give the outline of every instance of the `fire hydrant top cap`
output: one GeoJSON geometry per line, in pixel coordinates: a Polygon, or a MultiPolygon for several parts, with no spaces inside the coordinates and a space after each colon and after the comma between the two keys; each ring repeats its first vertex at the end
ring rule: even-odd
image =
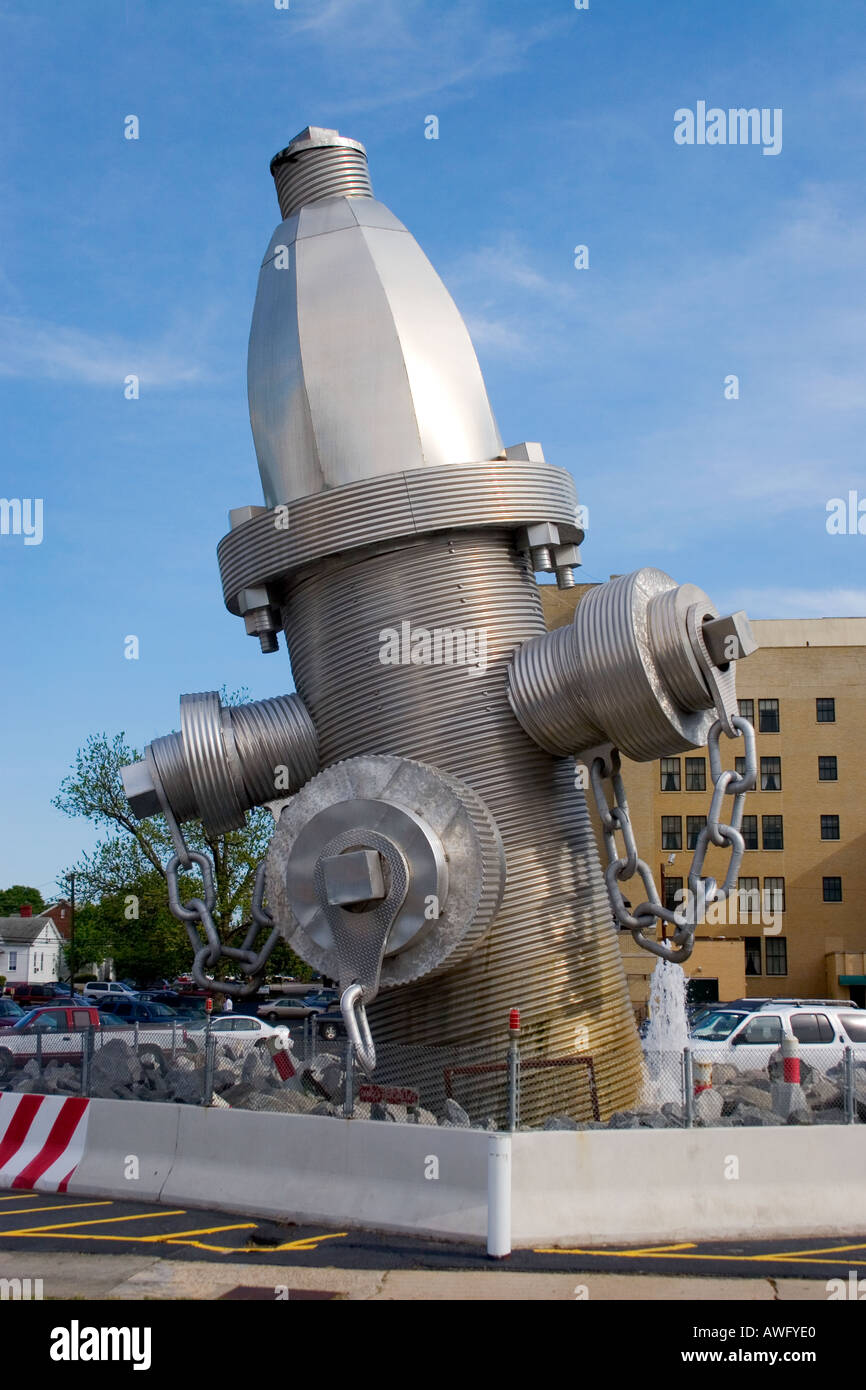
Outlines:
{"type": "Polygon", "coordinates": [[[366,150],[363,144],[350,138],[341,136],[337,130],[312,126],[308,126],[290,141],[286,147],[275,154],[270,163],[270,170],[272,174],[278,166],[288,161],[297,155],[312,149],[333,146],[353,149],[366,156],[366,150]]]}

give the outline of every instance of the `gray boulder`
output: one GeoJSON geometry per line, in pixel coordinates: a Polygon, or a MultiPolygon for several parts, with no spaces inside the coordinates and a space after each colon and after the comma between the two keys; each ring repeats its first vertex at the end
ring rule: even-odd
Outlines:
{"type": "Polygon", "coordinates": [[[471,1122],[468,1113],[453,1099],[449,1098],[445,1102],[442,1116],[439,1123],[444,1126],[467,1128],[471,1127],[471,1122]]]}

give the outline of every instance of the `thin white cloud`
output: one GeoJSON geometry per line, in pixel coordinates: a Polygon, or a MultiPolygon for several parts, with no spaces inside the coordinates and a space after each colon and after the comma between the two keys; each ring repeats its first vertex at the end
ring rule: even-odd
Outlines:
{"type": "Polygon", "coordinates": [[[212,374],[202,362],[192,360],[167,341],[161,344],[137,343],[114,334],[101,335],[24,316],[1,315],[0,320],[0,377],[77,381],[96,386],[119,385],[127,374],[136,374],[143,385],[165,388],[178,387],[205,380],[212,374]]]}
{"type": "MultiPolygon", "coordinates": [[[[824,589],[768,587],[764,588],[743,588],[717,596],[716,601],[723,611],[731,611],[744,608],[755,619],[779,618],[866,617],[866,588],[837,587],[824,589]]],[[[851,537],[850,541],[855,547],[860,538],[851,537]]],[[[866,552],[866,539],[861,543],[866,552]]],[[[840,538],[841,544],[847,538],[840,538]]]]}
{"type": "Polygon", "coordinates": [[[336,106],[342,113],[369,110],[464,89],[476,79],[502,78],[523,68],[530,50],[563,27],[564,18],[532,24],[530,12],[525,22],[506,26],[491,15],[489,7],[474,0],[442,0],[433,7],[425,0],[293,0],[292,18],[284,28],[284,41],[295,45],[303,38],[325,49],[329,68],[343,93],[336,106]],[[371,93],[370,72],[375,64],[376,86],[371,93]]]}

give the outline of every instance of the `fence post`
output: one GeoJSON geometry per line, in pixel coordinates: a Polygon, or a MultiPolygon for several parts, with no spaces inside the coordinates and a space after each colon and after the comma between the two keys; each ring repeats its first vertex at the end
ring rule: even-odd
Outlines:
{"type": "Polygon", "coordinates": [[[36,1058],[39,1069],[42,1070],[42,1031],[37,1027],[36,1032],[36,1058]]]}
{"type": "Polygon", "coordinates": [[[856,1079],[854,1051],[852,1045],[845,1046],[843,1063],[844,1069],[844,1108],[846,1123],[853,1124],[856,1118],[856,1079]]]}
{"type": "Polygon", "coordinates": [[[316,1052],[318,1045],[318,1037],[317,1014],[314,1013],[309,1019],[310,1025],[311,1041],[310,1054],[306,1059],[307,1061],[311,1060],[311,1056],[316,1052]]]}
{"type": "Polygon", "coordinates": [[[520,1018],[519,1009],[515,1007],[510,1010],[509,1021],[509,1046],[507,1062],[508,1097],[508,1130],[512,1132],[519,1128],[520,1079],[520,1061],[519,1046],[520,1018]]]}
{"type": "Polygon", "coordinates": [[[81,1096],[89,1098],[91,1091],[92,1063],[94,1048],[94,1029],[91,1024],[84,1032],[82,1040],[81,1096]]]}
{"type": "Polygon", "coordinates": [[[205,1040],[205,1055],[203,1079],[203,1089],[202,1104],[209,1107],[212,1103],[215,1061],[215,1051],[216,1039],[208,1027],[205,1040]]]}
{"type": "Polygon", "coordinates": [[[343,1113],[344,1118],[354,1118],[354,1093],[355,1089],[354,1080],[355,1047],[351,1040],[347,1040],[346,1047],[346,1056],[343,1113]]]}
{"type": "Polygon", "coordinates": [[[311,1054],[310,1049],[310,1021],[309,1016],[305,1016],[303,1020],[303,1059],[305,1064],[309,1062],[311,1054]]]}
{"type": "Polygon", "coordinates": [[[682,1063],[684,1128],[692,1128],[694,1123],[694,1089],[693,1058],[691,1048],[687,1046],[683,1049],[682,1063]]]}

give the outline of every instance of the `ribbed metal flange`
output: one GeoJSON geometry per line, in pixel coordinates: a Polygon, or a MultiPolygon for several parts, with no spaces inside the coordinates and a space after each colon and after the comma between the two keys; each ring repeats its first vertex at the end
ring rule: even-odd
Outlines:
{"type": "Polygon", "coordinates": [[[155,785],[151,785],[148,794],[130,793],[132,809],[139,819],[155,812],[154,797],[164,798],[179,824],[199,817],[207,833],[217,835],[244,825],[246,810],[290,795],[311,778],[319,767],[317,731],[300,697],[293,693],[241,706],[223,707],[217,692],[181,695],[181,730],[153,741],[149,748],[155,785]]]}
{"type": "Polygon", "coordinates": [[[693,587],[678,601],[675,581],[657,569],[645,568],[589,590],[578,606],[572,624],[524,645],[515,654],[509,673],[509,701],[519,721],[541,747],[557,755],[576,753],[608,740],[633,760],[645,761],[703,746],[716,713],[708,707],[713,703],[691,651],[684,615],[699,595],[707,611],[716,614],[707,596],[693,587]]]}
{"type": "Polygon", "coordinates": [[[221,834],[244,825],[245,810],[226,750],[220,700],[217,691],[182,695],[180,700],[181,730],[188,771],[199,815],[205,828],[213,834],[221,834]]]}
{"type": "Polygon", "coordinates": [[[309,127],[271,159],[270,169],[275,182],[281,212],[284,219],[290,217],[303,206],[333,196],[373,197],[365,148],[360,142],[339,135],[336,130],[314,127],[309,127]]]}
{"type": "Polygon", "coordinates": [[[453,529],[508,526],[516,529],[541,520],[555,523],[563,541],[579,544],[585,533],[576,523],[577,497],[573,478],[564,470],[544,462],[493,460],[481,463],[414,470],[372,478],[298,501],[289,509],[281,507],[259,514],[230,532],[219,542],[218,555],[226,607],[239,615],[238,597],[242,590],[269,584],[320,558],[391,539],[453,529]]]}

